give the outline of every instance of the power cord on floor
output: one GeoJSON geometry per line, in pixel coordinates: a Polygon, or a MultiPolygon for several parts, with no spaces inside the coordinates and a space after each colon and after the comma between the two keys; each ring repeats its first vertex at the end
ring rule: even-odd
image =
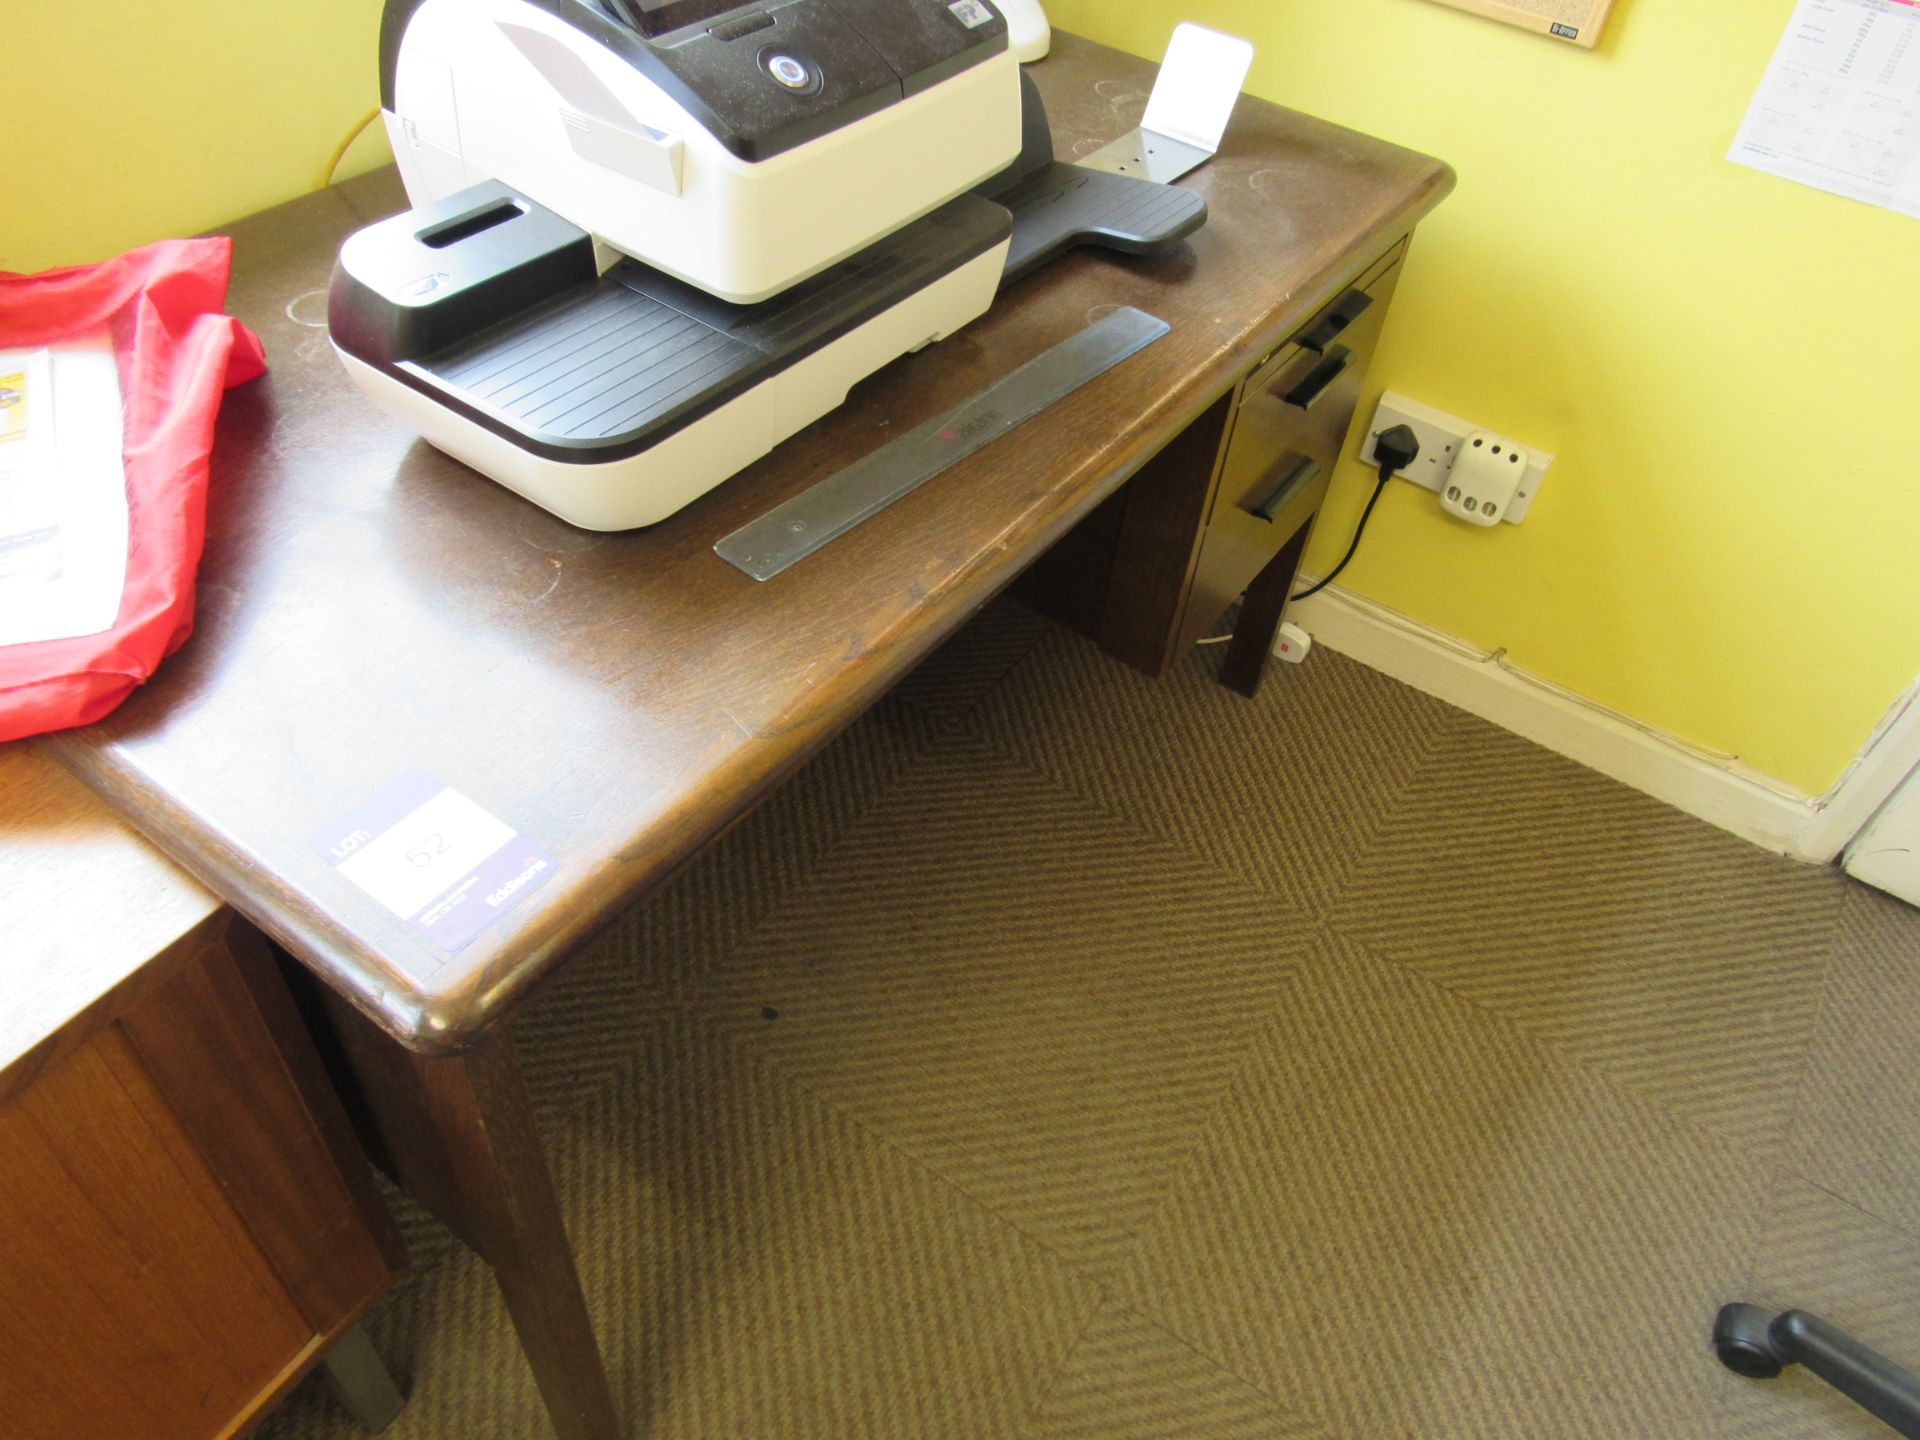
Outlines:
{"type": "Polygon", "coordinates": [[[1418,458],[1420,451],[1418,438],[1409,426],[1402,423],[1382,432],[1375,440],[1375,452],[1379,465],[1379,478],[1365,509],[1346,553],[1334,569],[1306,590],[1292,595],[1290,601],[1299,601],[1317,593],[1331,583],[1346,567],[1356,552],[1372,513],[1389,480],[1396,474],[1402,472],[1418,458]]]}

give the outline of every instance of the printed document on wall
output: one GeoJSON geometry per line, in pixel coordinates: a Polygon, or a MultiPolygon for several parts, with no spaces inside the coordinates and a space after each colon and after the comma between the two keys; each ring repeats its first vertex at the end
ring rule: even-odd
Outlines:
{"type": "Polygon", "coordinates": [[[1730,160],[1820,189],[1920,217],[1920,0],[1801,0],[1729,154],[1730,160]]]}

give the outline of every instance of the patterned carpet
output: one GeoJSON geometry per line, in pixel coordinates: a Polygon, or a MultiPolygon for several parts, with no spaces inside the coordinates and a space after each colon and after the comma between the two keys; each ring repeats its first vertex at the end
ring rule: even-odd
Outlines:
{"type": "MultiPolygon", "coordinates": [[[[658,899],[631,916],[526,1016],[521,1041],[616,1388],[635,1435],[664,1440],[1460,1437],[1860,1437],[1889,1433],[1799,1371],[1768,1385],[1734,1379],[1710,1358],[1706,1327],[1724,1299],[1813,1308],[1912,1364],[1920,1355],[1920,914],[1830,873],[1778,860],[1332,654],[1274,671],[1252,704],[1211,683],[1214,649],[1155,686],[1008,601],[995,605],[658,899]]],[[[369,1323],[371,1337],[411,1385],[393,1440],[477,1440],[550,1434],[488,1272],[432,1222],[399,1201],[417,1268],[369,1323]]],[[[343,1440],[357,1433],[321,1384],[310,1382],[263,1429],[269,1440],[343,1440]]]]}

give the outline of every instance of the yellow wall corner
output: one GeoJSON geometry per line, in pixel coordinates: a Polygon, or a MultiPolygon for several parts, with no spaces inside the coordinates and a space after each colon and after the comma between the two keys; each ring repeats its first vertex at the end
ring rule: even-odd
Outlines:
{"type": "MultiPolygon", "coordinates": [[[[377,39],[381,0],[330,0],[327,4],[263,5],[256,0],[198,0],[192,5],[44,3],[12,5],[0,58],[0,90],[15,137],[7,160],[6,201],[0,209],[0,268],[23,272],[96,261],[157,238],[198,233],[314,189],[335,146],[377,101],[377,39]]],[[[349,153],[341,173],[350,175],[391,159],[376,126],[349,153]]]]}

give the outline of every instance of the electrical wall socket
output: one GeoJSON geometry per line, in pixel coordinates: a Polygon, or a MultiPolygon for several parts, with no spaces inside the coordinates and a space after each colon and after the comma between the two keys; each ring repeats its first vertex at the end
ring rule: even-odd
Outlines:
{"type": "MultiPolygon", "coordinates": [[[[1375,447],[1378,435],[1397,424],[1405,424],[1414,430],[1420,445],[1420,455],[1406,472],[1396,476],[1444,495],[1446,478],[1455,459],[1467,439],[1485,428],[1389,390],[1382,396],[1358,455],[1362,463],[1377,466],[1375,447]]],[[[1523,522],[1555,457],[1549,452],[1527,446],[1528,463],[1518,491],[1502,517],[1506,524],[1523,522]]]]}

